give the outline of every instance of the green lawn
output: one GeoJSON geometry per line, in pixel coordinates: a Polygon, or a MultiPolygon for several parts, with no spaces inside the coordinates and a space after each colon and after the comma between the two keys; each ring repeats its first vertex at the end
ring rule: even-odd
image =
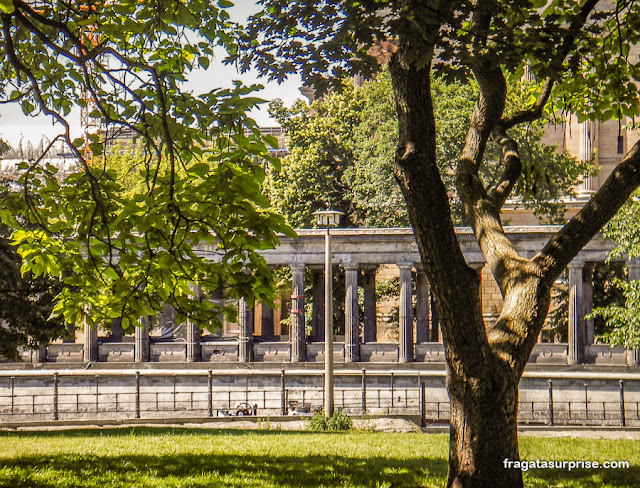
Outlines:
{"type": "MultiPolygon", "coordinates": [[[[271,431],[232,431],[153,428],[44,432],[0,432],[0,487],[84,487],[293,487],[420,487],[443,486],[446,474],[447,435],[439,434],[350,432],[341,434],[271,431]]],[[[521,456],[527,460],[628,460],[632,464],[629,469],[603,470],[530,470],[525,475],[528,487],[637,487],[640,476],[640,441],[619,440],[558,439],[521,437],[521,456]]]]}

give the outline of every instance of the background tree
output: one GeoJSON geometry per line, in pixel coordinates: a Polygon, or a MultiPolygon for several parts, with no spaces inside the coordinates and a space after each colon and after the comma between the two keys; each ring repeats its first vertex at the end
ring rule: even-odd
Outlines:
{"type": "Polygon", "coordinates": [[[61,289],[60,282],[42,276],[35,279],[30,272],[23,276],[21,272],[22,260],[8,240],[12,230],[0,223],[0,358],[7,360],[19,360],[18,347],[28,347],[35,348],[52,340],[63,336],[68,332],[61,317],[51,318],[51,313],[54,306],[54,299],[61,289]]]}
{"type": "MultiPolygon", "coordinates": [[[[53,299],[60,290],[60,282],[43,277],[35,278],[28,273],[24,277],[20,271],[22,260],[9,240],[12,230],[0,222],[0,358],[6,360],[19,360],[18,347],[37,347],[63,335],[67,331],[61,318],[51,319],[50,315],[53,308],[53,299]]],[[[0,180],[0,201],[11,197],[11,180],[0,180]]],[[[0,138],[0,156],[9,152],[11,147],[0,138]]]]}
{"type": "MultiPolygon", "coordinates": [[[[601,317],[608,328],[602,338],[614,346],[623,346],[632,350],[640,350],[640,283],[639,276],[629,273],[626,280],[619,276],[612,280],[617,292],[622,295],[615,303],[595,308],[592,314],[594,318],[601,317]]],[[[609,256],[611,260],[625,255],[632,260],[640,258],[640,237],[638,233],[640,226],[640,204],[637,191],[634,197],[627,201],[617,214],[603,229],[603,236],[619,244],[609,256]]]]}
{"type": "MultiPolygon", "coordinates": [[[[300,99],[288,110],[278,100],[270,105],[271,113],[286,131],[289,154],[283,158],[281,168],[270,172],[267,179],[268,196],[275,207],[293,227],[307,227],[315,225],[311,214],[315,209],[330,207],[346,212],[347,225],[371,227],[389,227],[408,226],[409,222],[404,199],[393,175],[393,164],[398,132],[390,74],[386,69],[358,88],[346,80],[338,92],[331,92],[308,105],[300,99]]],[[[521,149],[524,177],[518,179],[513,196],[545,222],[564,222],[564,205],[560,197],[574,196],[574,188],[582,176],[595,172],[590,162],[578,162],[566,152],[558,154],[557,147],[540,143],[545,123],[539,119],[514,130],[514,138],[521,149]]],[[[457,81],[446,81],[439,77],[433,79],[434,108],[439,136],[436,151],[440,174],[448,189],[455,223],[462,223],[462,210],[455,192],[455,160],[461,149],[469,123],[468,117],[477,96],[477,86],[457,81]]],[[[532,84],[518,80],[512,84],[508,103],[512,107],[525,102],[531,94],[532,84]]],[[[491,140],[486,154],[489,163],[481,175],[485,184],[490,185],[501,156],[491,140]]]]}
{"type": "Polygon", "coordinates": [[[522,471],[504,468],[503,459],[518,460],[517,426],[518,384],[549,309],[551,287],[562,271],[621,206],[640,182],[640,144],[634,146],[591,200],[533,257],[520,256],[503,231],[500,210],[522,176],[528,175],[512,130],[562,109],[576,114],[579,119],[633,116],[637,113],[639,68],[629,57],[631,44],[637,42],[640,6],[636,1],[473,1],[412,0],[323,2],[268,0],[253,20],[245,38],[243,64],[253,65],[275,80],[297,71],[321,93],[331,86],[338,88],[344,75],[370,76],[380,68],[373,49],[386,44],[398,125],[398,139],[393,170],[406,202],[408,214],[441,320],[447,367],[447,386],[451,407],[448,487],[522,487],[522,471]],[[468,266],[456,239],[447,186],[440,173],[437,152],[439,133],[434,109],[433,70],[451,78],[471,80],[479,86],[476,103],[468,118],[470,124],[453,165],[457,198],[461,203],[464,221],[471,226],[504,298],[504,304],[496,323],[484,323],[481,310],[479,273],[468,266]],[[529,103],[507,110],[508,79],[519,78],[527,68],[537,81],[535,95],[529,103]],[[487,146],[492,139],[502,156],[489,183],[481,177],[488,163],[487,146]]]}
{"type": "Polygon", "coordinates": [[[14,231],[11,237],[24,261],[23,270],[37,278],[45,273],[65,283],[53,312],[74,323],[86,316],[99,324],[121,316],[123,328],[131,327],[139,316],[156,313],[167,302],[177,310],[179,321],[187,317],[198,325],[217,324],[221,306],[191,299],[191,286],[199,286],[205,298],[222,280],[228,284],[230,297],[245,297],[251,307],[255,299],[272,301],[272,279],[258,250],[277,244],[276,232],[291,232],[273,211],[259,189],[264,173],[261,161],[276,162],[268,153],[264,142],[275,144],[274,139],[262,138],[255,123],[245,113],[262,100],[251,96],[254,87],[215,88],[203,94],[185,91],[182,84],[194,67],[208,68],[215,44],[234,54],[238,29],[224,9],[232,4],[227,1],[178,0],[98,2],[77,2],[0,0],[0,85],[4,102],[19,102],[24,113],[49,115],[60,125],[62,134],[50,143],[66,140],[81,169],[63,178],[40,158],[21,165],[21,201],[3,202],[0,220],[14,231]],[[110,129],[127,127],[144,146],[143,185],[131,192],[107,164],[99,133],[72,140],[67,119],[73,107],[86,108],[89,116],[110,129]],[[17,215],[23,215],[30,226],[23,226],[17,215]],[[195,252],[198,245],[207,249],[206,254],[195,252]]]}

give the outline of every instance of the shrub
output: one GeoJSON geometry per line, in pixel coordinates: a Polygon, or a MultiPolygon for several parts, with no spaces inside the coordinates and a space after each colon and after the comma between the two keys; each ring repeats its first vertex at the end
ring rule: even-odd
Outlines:
{"type": "Polygon", "coordinates": [[[309,430],[316,431],[329,431],[333,432],[350,430],[352,427],[352,419],[340,409],[337,409],[329,419],[325,418],[324,411],[314,413],[309,421],[308,426],[309,430]]]}

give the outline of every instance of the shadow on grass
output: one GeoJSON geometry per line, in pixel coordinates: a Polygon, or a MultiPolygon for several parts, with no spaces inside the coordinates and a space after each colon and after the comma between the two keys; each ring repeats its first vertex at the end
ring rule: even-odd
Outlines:
{"type": "Polygon", "coordinates": [[[101,456],[76,454],[72,455],[42,455],[26,456],[0,461],[0,469],[3,475],[0,481],[0,486],[16,488],[31,487],[73,487],[152,486],[227,487],[288,487],[292,488],[315,487],[413,487],[424,486],[425,477],[445,478],[447,464],[445,459],[421,460],[404,460],[376,457],[362,459],[339,456],[312,456],[222,455],[218,454],[200,455],[139,455],[101,456]],[[39,472],[40,477],[32,476],[39,472]]]}
{"type": "MultiPolygon", "coordinates": [[[[202,435],[238,437],[231,442],[241,443],[244,436],[317,436],[323,433],[306,431],[194,429],[190,428],[129,427],[114,429],[85,429],[61,431],[0,432],[0,440],[14,437],[33,439],[29,442],[55,442],[62,439],[121,438],[135,437],[149,443],[148,454],[114,453],[101,455],[79,453],[23,455],[8,459],[0,459],[0,487],[35,487],[76,487],[90,488],[155,486],[206,487],[285,487],[290,488],[323,487],[403,487],[434,486],[431,481],[438,483],[446,477],[447,463],[446,459],[397,459],[391,451],[388,456],[354,457],[335,455],[306,455],[298,456],[271,451],[271,454],[226,454],[218,452],[200,454],[184,453],[153,455],[153,444],[168,439],[158,440],[158,436],[185,436],[202,435]]],[[[341,434],[331,433],[336,443],[340,442],[341,434]]]]}

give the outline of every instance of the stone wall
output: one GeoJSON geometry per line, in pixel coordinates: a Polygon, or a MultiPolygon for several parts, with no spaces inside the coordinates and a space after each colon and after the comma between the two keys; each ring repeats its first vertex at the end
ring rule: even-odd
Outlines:
{"type": "MultiPolygon", "coordinates": [[[[208,371],[200,370],[176,370],[136,371],[130,370],[82,372],[61,370],[50,372],[15,372],[0,374],[0,425],[10,422],[103,419],[162,419],[224,416],[235,413],[238,407],[255,407],[259,416],[279,416],[294,408],[298,411],[312,411],[323,407],[323,375],[321,370],[208,371]]],[[[551,374],[531,372],[525,374],[520,387],[520,422],[565,424],[622,425],[621,401],[624,396],[624,425],[639,427],[640,373],[626,373],[620,374],[580,372],[551,374]]],[[[386,371],[373,369],[335,372],[335,405],[352,414],[420,414],[423,387],[427,420],[446,423],[449,410],[443,371],[386,371]]]]}

